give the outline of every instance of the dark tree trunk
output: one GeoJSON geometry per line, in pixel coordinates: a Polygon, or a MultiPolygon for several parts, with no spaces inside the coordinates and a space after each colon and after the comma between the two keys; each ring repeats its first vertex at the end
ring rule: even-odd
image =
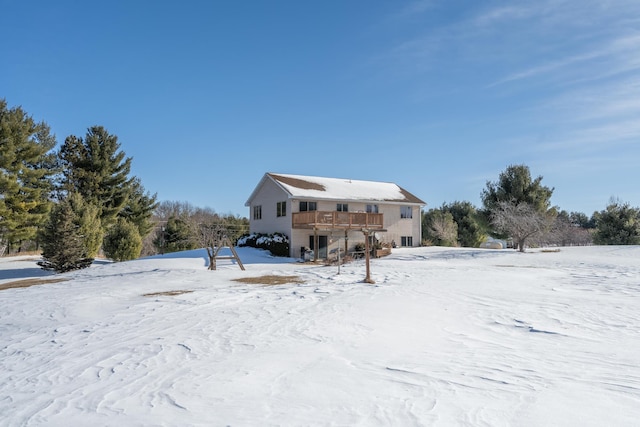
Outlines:
{"type": "Polygon", "coordinates": [[[518,240],[518,250],[521,252],[525,252],[525,238],[518,240]]]}
{"type": "Polygon", "coordinates": [[[208,270],[216,270],[215,250],[212,248],[207,247],[206,249],[209,260],[209,263],[208,270]]]}

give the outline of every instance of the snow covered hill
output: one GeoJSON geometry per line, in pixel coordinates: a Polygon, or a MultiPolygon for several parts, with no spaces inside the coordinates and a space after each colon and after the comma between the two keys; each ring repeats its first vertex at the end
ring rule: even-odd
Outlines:
{"type": "MultiPolygon", "coordinates": [[[[525,252],[440,248],[395,249],[391,256],[371,261],[374,285],[362,283],[365,263],[357,261],[341,268],[303,264],[245,247],[238,250],[247,271],[221,261],[217,271],[207,271],[205,251],[194,251],[115,264],[103,262],[89,269],[63,275],[69,281],[0,291],[0,426],[91,426],[275,425],[594,426],[634,426],[640,418],[640,247],[584,247],[525,252]],[[267,286],[233,280],[267,275],[298,276],[291,283],[267,286]]],[[[28,277],[47,275],[30,258],[4,258],[0,260],[0,285],[28,277]]]]}

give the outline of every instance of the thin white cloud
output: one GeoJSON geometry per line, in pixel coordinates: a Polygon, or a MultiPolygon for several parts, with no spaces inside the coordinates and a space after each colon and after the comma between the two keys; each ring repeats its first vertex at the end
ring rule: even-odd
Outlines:
{"type": "MultiPolygon", "coordinates": [[[[507,74],[477,89],[509,88],[508,97],[522,91],[518,107],[521,114],[528,110],[534,117],[518,118],[536,122],[552,142],[537,146],[542,150],[561,149],[583,145],[595,148],[608,145],[611,141],[626,141],[639,136],[640,127],[629,116],[640,116],[640,92],[637,73],[640,68],[640,32],[630,24],[635,12],[640,13],[640,2],[633,0],[620,0],[613,3],[593,0],[541,0],[533,5],[526,3],[498,2],[496,7],[485,8],[480,5],[468,11],[465,18],[434,28],[425,29],[422,33],[397,44],[388,54],[389,62],[406,76],[410,75],[445,69],[450,65],[479,70],[487,77],[519,65],[521,69],[507,74]]],[[[425,11],[433,2],[415,2],[402,10],[425,11]]],[[[491,90],[492,97],[505,95],[491,90]]]]}
{"type": "MultiPolygon", "coordinates": [[[[493,87],[538,76],[549,75],[558,70],[618,53],[636,57],[640,54],[639,35],[634,33],[624,35],[624,31],[631,31],[638,26],[633,24],[633,16],[640,16],[640,3],[636,0],[619,0],[615,2],[604,2],[600,0],[539,0],[533,4],[529,3],[498,2],[497,6],[488,9],[481,3],[471,5],[460,20],[445,22],[438,27],[428,26],[422,31],[399,43],[384,55],[393,60],[393,66],[399,68],[404,76],[412,73],[404,68],[414,67],[419,73],[436,67],[454,51],[458,61],[465,61],[481,67],[512,68],[521,65],[521,69],[487,83],[486,87],[493,87]]],[[[399,16],[413,16],[434,8],[441,8],[433,0],[415,1],[400,10],[399,16]]]]}
{"type": "Polygon", "coordinates": [[[534,77],[554,71],[577,63],[592,60],[602,55],[596,52],[590,52],[592,53],[581,54],[555,61],[549,62],[545,64],[535,66],[530,68],[507,76],[486,86],[486,88],[489,88],[501,85],[507,83],[534,77]]]}
{"type": "Polygon", "coordinates": [[[537,65],[525,70],[514,73],[488,85],[487,88],[489,88],[508,83],[539,76],[572,66],[581,66],[581,63],[597,60],[603,60],[598,64],[592,64],[590,71],[596,74],[589,77],[592,79],[600,77],[607,77],[611,76],[613,72],[618,73],[640,68],[640,34],[630,36],[622,37],[607,42],[605,46],[596,48],[584,53],[578,54],[561,59],[537,65]]]}
{"type": "Polygon", "coordinates": [[[539,153],[549,157],[549,153],[554,153],[552,157],[565,158],[570,158],[576,153],[587,154],[599,156],[604,152],[611,152],[628,147],[636,147],[640,137],[640,122],[634,118],[609,121],[605,123],[582,127],[571,127],[567,129],[555,129],[550,131],[551,135],[544,142],[528,145],[526,150],[535,153],[539,153]]]}
{"type": "Polygon", "coordinates": [[[534,13],[533,8],[528,7],[505,6],[507,7],[500,7],[489,10],[479,15],[472,20],[473,24],[479,26],[484,26],[495,25],[504,21],[522,20],[523,19],[530,18],[534,13]]]}
{"type": "Polygon", "coordinates": [[[625,117],[640,117],[640,76],[633,76],[626,79],[617,79],[608,83],[595,86],[586,86],[574,91],[568,91],[559,95],[544,105],[543,108],[554,111],[554,115],[563,119],[578,122],[592,122],[598,120],[625,117]]]}
{"type": "Polygon", "coordinates": [[[412,1],[398,12],[397,17],[401,18],[402,17],[412,16],[423,13],[429,10],[435,6],[436,0],[416,0],[412,1]]]}

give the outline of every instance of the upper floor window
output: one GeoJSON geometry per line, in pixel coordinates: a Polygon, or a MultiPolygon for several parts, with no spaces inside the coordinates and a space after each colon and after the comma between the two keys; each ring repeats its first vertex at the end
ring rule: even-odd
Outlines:
{"type": "Polygon", "coordinates": [[[339,212],[348,212],[348,204],[344,203],[337,203],[337,205],[336,210],[339,212]]]}
{"type": "Polygon", "coordinates": [[[300,201],[299,204],[299,210],[300,212],[307,211],[316,211],[317,209],[317,203],[312,201],[300,201]]]}
{"type": "Polygon", "coordinates": [[[405,219],[409,219],[413,217],[413,210],[411,206],[401,206],[400,209],[400,217],[405,219]]]}
{"type": "Polygon", "coordinates": [[[253,218],[254,220],[258,220],[262,219],[262,206],[260,205],[257,205],[253,206],[253,218]]]}
{"type": "Polygon", "coordinates": [[[284,202],[277,202],[277,217],[281,217],[286,216],[286,201],[282,201],[284,202]]]}
{"type": "Polygon", "coordinates": [[[377,204],[369,204],[367,205],[366,206],[366,212],[369,213],[379,213],[378,206],[377,204]]]}

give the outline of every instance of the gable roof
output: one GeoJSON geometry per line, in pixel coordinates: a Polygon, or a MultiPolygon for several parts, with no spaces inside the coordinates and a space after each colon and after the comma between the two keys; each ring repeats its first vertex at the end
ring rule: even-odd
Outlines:
{"type": "Polygon", "coordinates": [[[363,201],[401,203],[425,205],[426,203],[401,187],[393,183],[334,178],[284,174],[267,173],[258,185],[245,205],[249,206],[255,194],[262,185],[266,179],[270,179],[289,194],[289,198],[328,200],[363,201]]]}

